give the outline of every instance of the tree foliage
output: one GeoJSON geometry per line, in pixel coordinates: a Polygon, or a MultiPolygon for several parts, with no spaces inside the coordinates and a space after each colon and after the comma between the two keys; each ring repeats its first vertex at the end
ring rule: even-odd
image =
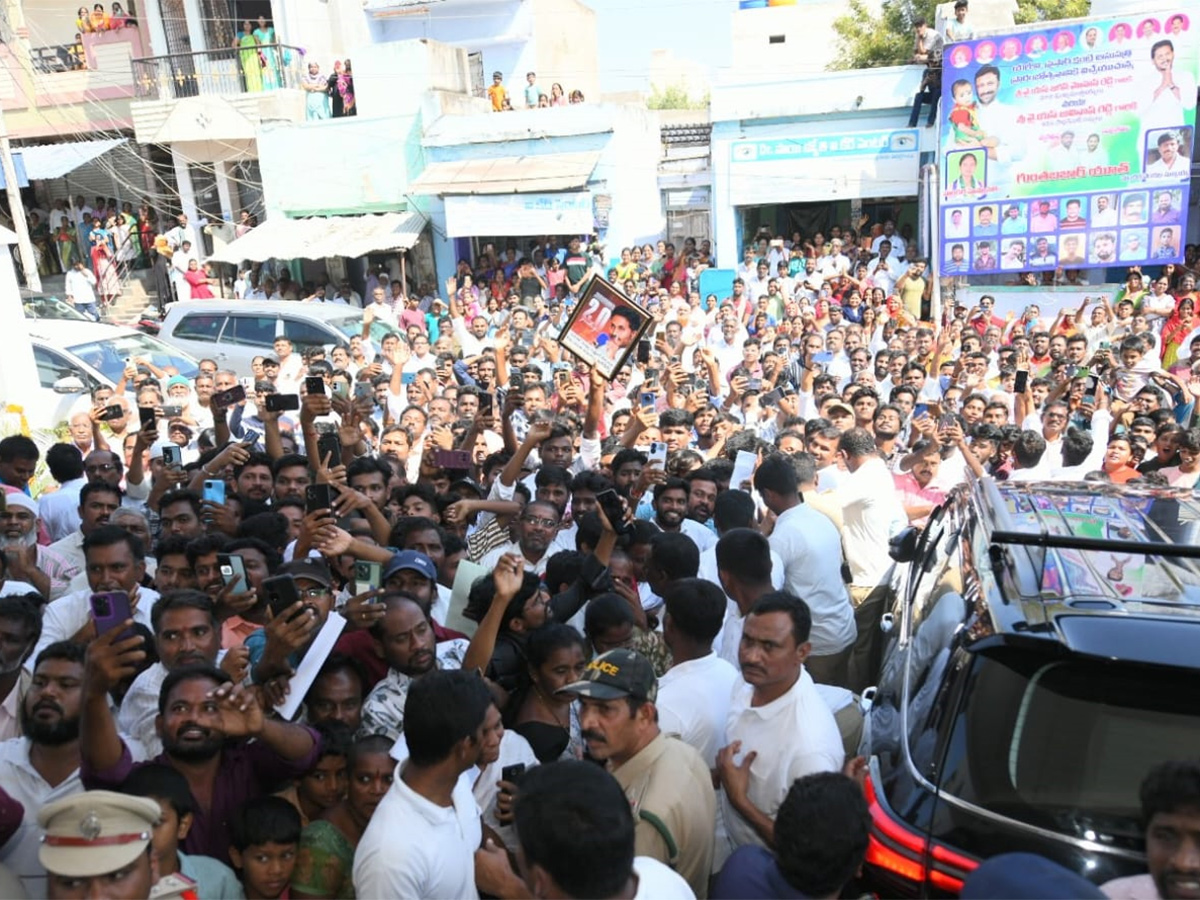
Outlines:
{"type": "Polygon", "coordinates": [[[654,85],[647,101],[648,108],[654,110],[705,109],[709,101],[708,93],[696,98],[692,98],[684,87],[677,85],[662,87],[654,85]]]}
{"type": "MultiPolygon", "coordinates": [[[[846,14],[835,20],[833,26],[840,39],[839,54],[834,66],[838,69],[870,68],[905,64],[911,58],[914,38],[912,22],[921,16],[934,23],[937,0],[884,0],[881,15],[873,15],[863,0],[849,0],[846,14]]],[[[1086,16],[1090,7],[1090,0],[1018,0],[1015,20],[1018,25],[1086,16]]]]}

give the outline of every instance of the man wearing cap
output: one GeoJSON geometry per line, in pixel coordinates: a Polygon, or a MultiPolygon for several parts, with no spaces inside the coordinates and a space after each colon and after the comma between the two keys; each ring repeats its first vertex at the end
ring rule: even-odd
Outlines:
{"type": "Polygon", "coordinates": [[[670,865],[686,879],[697,897],[706,897],[713,853],[716,806],[710,771],[697,751],[674,735],[665,735],[659,730],[656,706],[657,682],[651,663],[633,650],[615,649],[594,658],[585,671],[583,680],[564,687],[563,692],[577,696],[580,702],[580,728],[591,758],[605,762],[628,797],[636,819],[636,853],[670,865]]]}
{"type": "MultiPolygon", "coordinates": [[[[126,898],[148,898],[158,879],[157,865],[150,847],[153,831],[161,816],[160,806],[152,799],[98,790],[85,792],[50,803],[38,812],[38,824],[46,831],[37,856],[47,872],[46,897],[51,899],[83,897],[126,898]]],[[[189,884],[178,878],[178,888],[167,892],[154,892],[154,898],[182,897],[189,884]]]]}
{"type": "Polygon", "coordinates": [[[413,682],[431,671],[459,669],[469,645],[467,640],[457,639],[437,643],[429,610],[410,595],[397,592],[386,594],[381,600],[386,612],[370,629],[375,645],[375,652],[386,660],[389,668],[387,674],[372,690],[363,705],[359,735],[382,734],[395,741],[403,732],[406,699],[413,682]]]}
{"type": "Polygon", "coordinates": [[[7,577],[11,580],[26,582],[34,587],[45,601],[54,600],[67,592],[73,565],[37,542],[39,519],[37,502],[21,492],[6,493],[6,508],[0,514],[0,551],[5,553],[7,564],[7,577]]]}
{"type": "Polygon", "coordinates": [[[290,677],[296,670],[312,642],[325,624],[333,609],[334,599],[332,577],[324,559],[307,558],[284,564],[276,570],[276,576],[292,576],[302,606],[297,614],[285,613],[277,617],[284,620],[256,630],[247,636],[243,644],[248,652],[251,676],[254,681],[261,684],[276,676],[290,677]]]}

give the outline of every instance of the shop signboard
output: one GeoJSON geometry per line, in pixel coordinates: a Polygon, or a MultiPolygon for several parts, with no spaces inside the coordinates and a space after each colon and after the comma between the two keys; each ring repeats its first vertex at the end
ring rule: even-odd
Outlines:
{"type": "Polygon", "coordinates": [[[883,129],[866,131],[829,133],[795,138],[769,138],[733,141],[730,145],[730,197],[735,206],[763,205],[785,202],[827,201],[838,197],[891,197],[915,194],[918,174],[918,131],[914,129],[883,129]]]}
{"type": "Polygon", "coordinates": [[[588,190],[557,193],[522,193],[487,195],[448,195],[444,198],[447,233],[453,237],[486,236],[523,236],[547,234],[589,234],[594,230],[595,220],[592,195],[588,190]]]}
{"type": "Polygon", "coordinates": [[[1200,37],[1196,15],[1169,11],[1048,24],[1043,28],[952,44],[945,49],[940,119],[941,275],[959,275],[1182,262],[1195,124],[1200,37]]]}

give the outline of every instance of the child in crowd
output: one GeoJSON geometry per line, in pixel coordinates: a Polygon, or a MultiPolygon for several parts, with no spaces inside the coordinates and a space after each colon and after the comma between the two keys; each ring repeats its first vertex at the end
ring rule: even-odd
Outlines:
{"type": "Polygon", "coordinates": [[[351,730],[343,723],[333,721],[321,723],[315,727],[321,736],[321,754],[310,771],[297,780],[292,786],[277,795],[292,804],[301,815],[302,827],[319,818],[324,811],[338,804],[345,796],[347,784],[347,757],[353,736],[351,730]]]}
{"type": "Polygon", "coordinates": [[[119,787],[122,793],[149,798],[158,801],[162,815],[151,839],[151,847],[160,881],[171,876],[182,876],[194,884],[195,896],[199,900],[239,900],[244,895],[235,873],[222,862],[207,856],[183,854],[178,848],[193,825],[195,803],[186,779],[178,770],[165,764],[151,763],[134,769],[119,787]]]}
{"type": "Polygon", "coordinates": [[[268,796],[247,801],[230,823],[230,857],[239,873],[247,900],[277,900],[288,897],[302,828],[300,814],[293,805],[280,797],[268,796]]]}

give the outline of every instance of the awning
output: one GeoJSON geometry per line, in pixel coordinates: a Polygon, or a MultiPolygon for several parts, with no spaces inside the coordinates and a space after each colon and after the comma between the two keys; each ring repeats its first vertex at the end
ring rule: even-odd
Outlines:
{"type": "Polygon", "coordinates": [[[46,180],[60,178],[127,141],[123,138],[100,140],[26,146],[13,149],[14,157],[19,157],[23,162],[26,175],[31,180],[46,180]]]}
{"type": "Polygon", "coordinates": [[[566,191],[580,189],[586,186],[599,159],[600,152],[573,152],[432,163],[410,184],[411,193],[430,195],[504,194],[566,191]]]}
{"type": "Polygon", "coordinates": [[[284,259],[323,259],[329,257],[357,258],[370,253],[409,249],[416,244],[426,223],[419,211],[374,215],[317,217],[301,219],[271,218],[242,237],[229,243],[209,257],[211,261],[238,264],[244,260],[261,261],[273,258],[284,259]]]}

